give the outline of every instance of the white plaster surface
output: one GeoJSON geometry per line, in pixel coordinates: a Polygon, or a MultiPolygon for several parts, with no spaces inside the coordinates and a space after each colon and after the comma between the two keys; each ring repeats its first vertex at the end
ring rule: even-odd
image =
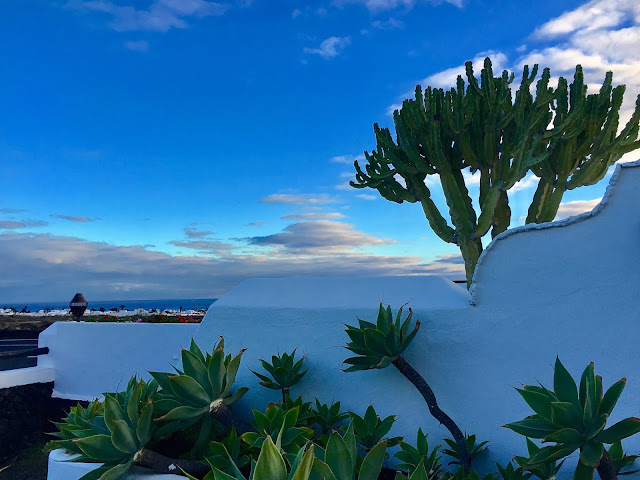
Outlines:
{"type": "MultiPolygon", "coordinates": [[[[628,416],[640,416],[640,207],[640,163],[618,166],[605,202],[596,212],[560,222],[519,229],[498,238],[482,257],[475,276],[474,299],[463,288],[433,277],[255,279],[245,282],[212,305],[194,337],[201,347],[210,348],[221,334],[232,353],[246,347],[243,366],[260,371],[259,359],[297,348],[300,355],[308,354],[306,365],[311,369],[291,393],[312,400],[315,395],[324,403],[340,399],[343,407],[361,414],[371,402],[380,415],[398,414],[392,434],[403,435],[412,443],[419,425],[429,434],[430,445],[439,443],[448,432],[431,418],[421,396],[394,368],[346,374],[341,371],[342,361],[351,354],[342,347],[348,339],[343,323],[355,324],[356,316],[374,322],[379,301],[391,304],[394,310],[407,301],[423,326],[404,357],[430,382],[441,407],[467,432],[476,433],[481,440],[491,440],[489,454],[475,465],[482,471],[495,471],[494,461],[504,465],[515,455],[527,455],[524,438],[500,426],[532,413],[513,387],[538,381],[551,387],[556,354],[576,379],[591,360],[595,362],[596,373],[602,375],[605,388],[625,375],[629,381],[608,425],[628,416]]],[[[250,408],[265,409],[267,402],[279,400],[279,392],[265,389],[247,368],[240,368],[236,382],[251,389],[233,410],[250,418],[250,408]]],[[[640,434],[622,442],[630,454],[640,451],[640,434]]],[[[577,458],[575,454],[562,470],[559,478],[570,478],[577,458]]]]}
{"type": "Polygon", "coordinates": [[[14,370],[0,371],[0,389],[39,383],[46,383],[54,381],[55,373],[54,368],[40,367],[29,367],[14,370]]]}
{"type": "Polygon", "coordinates": [[[191,339],[199,324],[104,323],[66,322],[55,322],[39,335],[39,347],[49,347],[49,355],[38,356],[38,368],[55,369],[54,397],[78,400],[89,400],[100,397],[102,393],[122,389],[133,374],[149,379],[148,371],[172,371],[170,364],[178,365],[181,346],[188,348],[191,339]]]}
{"type": "MultiPolygon", "coordinates": [[[[68,461],[76,456],[65,453],[61,448],[50,452],[48,460],[48,465],[47,480],[77,480],[86,474],[102,465],[98,463],[92,463],[74,462],[68,461]]],[[[155,473],[147,469],[134,466],[123,480],[184,480],[186,477],[178,475],[168,474],[161,474],[155,473]]]]}

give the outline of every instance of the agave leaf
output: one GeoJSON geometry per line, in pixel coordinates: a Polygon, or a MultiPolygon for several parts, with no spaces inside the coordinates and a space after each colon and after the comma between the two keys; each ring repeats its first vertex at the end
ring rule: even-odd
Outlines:
{"type": "Polygon", "coordinates": [[[169,381],[170,387],[174,394],[184,402],[192,406],[199,407],[208,406],[216,397],[212,398],[196,380],[191,377],[184,375],[177,376],[170,376],[169,381]]]}
{"type": "Polygon", "coordinates": [[[556,431],[550,434],[543,439],[543,442],[552,442],[570,444],[579,444],[583,442],[584,438],[582,434],[576,430],[572,428],[565,428],[556,431]]]}
{"type": "Polygon", "coordinates": [[[381,331],[372,329],[366,329],[364,332],[365,345],[372,353],[379,354],[383,354],[388,353],[385,346],[385,335],[381,331]]]}
{"type": "Polygon", "coordinates": [[[225,381],[225,385],[223,390],[220,395],[221,399],[222,398],[226,397],[230,392],[234,382],[241,362],[241,358],[246,349],[242,349],[237,355],[232,358],[226,368],[227,371],[225,381]]]}
{"type": "Polygon", "coordinates": [[[105,422],[107,427],[111,432],[113,427],[113,422],[120,420],[125,421],[127,420],[127,418],[124,411],[118,403],[117,400],[110,395],[105,396],[104,404],[105,422]]]}
{"type": "Polygon", "coordinates": [[[386,453],[386,442],[381,442],[372,448],[370,452],[365,457],[360,468],[358,476],[358,480],[376,480],[380,474],[386,453]]]}
{"type": "Polygon", "coordinates": [[[598,415],[606,414],[606,415],[610,416],[612,411],[616,404],[621,394],[625,387],[626,383],[626,378],[622,378],[622,379],[615,383],[607,390],[602,399],[599,405],[598,410],[598,415]]]}
{"type": "Polygon", "coordinates": [[[585,464],[581,461],[579,461],[573,476],[573,480],[592,480],[594,475],[595,468],[593,466],[589,466],[585,464]]]}
{"type": "Polygon", "coordinates": [[[162,390],[168,391],[170,392],[171,391],[171,387],[170,387],[168,378],[171,374],[164,372],[149,372],[149,373],[156,381],[162,390]]]}
{"type": "Polygon", "coordinates": [[[111,439],[114,446],[123,453],[132,455],[138,450],[136,438],[126,421],[119,420],[114,422],[113,431],[112,429],[111,439]]]}
{"type": "Polygon", "coordinates": [[[547,395],[527,389],[520,389],[516,388],[516,390],[522,397],[525,401],[532,409],[536,413],[546,420],[551,421],[551,402],[547,395]]]}
{"type": "Polygon", "coordinates": [[[133,457],[128,462],[114,466],[104,473],[100,478],[100,480],[118,480],[123,479],[126,474],[130,469],[133,465],[133,457]]]}
{"type": "Polygon", "coordinates": [[[314,460],[314,446],[315,445],[311,444],[308,450],[304,454],[296,469],[294,471],[292,468],[292,474],[289,480],[308,480],[310,475],[314,460]]]}
{"type": "Polygon", "coordinates": [[[199,359],[197,355],[188,350],[184,349],[182,351],[182,363],[185,374],[198,382],[205,390],[209,390],[210,386],[207,370],[203,362],[199,359]]]}
{"type": "Polygon", "coordinates": [[[589,430],[587,432],[587,439],[591,439],[601,432],[606,424],[608,417],[606,414],[602,414],[589,426],[589,430]]]}
{"type": "Polygon", "coordinates": [[[314,459],[309,479],[310,480],[336,480],[336,478],[328,465],[322,461],[318,458],[314,459]]]}
{"type": "Polygon", "coordinates": [[[595,440],[604,443],[611,444],[630,436],[640,432],[640,419],[633,417],[629,417],[600,432],[595,438],[595,440]]]}
{"type": "Polygon", "coordinates": [[[212,397],[210,401],[220,397],[223,390],[224,379],[226,371],[224,361],[224,350],[219,345],[214,351],[208,366],[208,375],[211,388],[210,393],[211,397],[212,397]]]}
{"type": "Polygon", "coordinates": [[[573,428],[577,430],[582,430],[583,422],[582,416],[578,412],[573,404],[568,402],[551,402],[551,418],[553,424],[565,427],[573,428]]]}
{"type": "Polygon", "coordinates": [[[352,460],[352,461],[355,466],[357,454],[357,449],[355,436],[354,427],[352,423],[350,423],[347,428],[347,429],[343,438],[349,450],[352,460]]]}
{"type": "Polygon", "coordinates": [[[287,476],[286,466],[281,454],[269,436],[267,436],[262,446],[254,471],[254,480],[286,480],[287,476]]]}
{"type": "Polygon", "coordinates": [[[505,427],[510,429],[517,433],[530,438],[541,439],[545,437],[556,430],[553,424],[541,420],[525,419],[520,421],[514,422],[504,425],[505,427]]]}
{"type": "Polygon", "coordinates": [[[580,462],[590,467],[596,467],[599,463],[604,451],[604,447],[603,443],[591,440],[586,442],[585,442],[581,448],[580,457],[580,462]]]}
{"type": "Polygon", "coordinates": [[[150,400],[143,409],[139,419],[136,426],[136,435],[138,439],[140,446],[145,446],[149,440],[151,436],[151,423],[153,412],[153,404],[150,400]]]}
{"type": "Polygon", "coordinates": [[[188,421],[193,419],[198,418],[205,414],[209,413],[209,406],[203,407],[180,406],[172,410],[163,416],[156,420],[163,421],[188,421]]]}
{"type": "Polygon", "coordinates": [[[529,458],[526,467],[531,466],[536,466],[557,460],[570,454],[578,448],[576,447],[567,447],[561,444],[553,446],[545,447],[538,450],[538,452],[529,458]]]}
{"type": "Polygon", "coordinates": [[[248,387],[239,387],[229,396],[223,399],[223,404],[226,406],[230,406],[232,405],[238,400],[249,390],[248,387]]]}
{"type": "Polygon", "coordinates": [[[581,410],[581,406],[578,395],[578,390],[575,381],[557,356],[554,369],[554,391],[560,401],[570,403],[575,406],[576,410],[581,410]]]}
{"type": "Polygon", "coordinates": [[[134,428],[137,423],[139,416],[139,403],[143,388],[143,383],[138,383],[131,393],[131,395],[127,402],[126,407],[126,411],[128,419],[128,423],[130,427],[134,428]]]}
{"type": "Polygon", "coordinates": [[[354,465],[347,445],[343,438],[337,433],[333,433],[329,438],[325,451],[325,462],[330,468],[337,480],[352,480],[354,465]]]}
{"type": "Polygon", "coordinates": [[[108,471],[111,467],[108,463],[107,466],[101,466],[87,473],[78,479],[79,480],[99,480],[104,473],[108,471]]]}
{"type": "Polygon", "coordinates": [[[167,413],[177,407],[182,406],[182,403],[175,399],[171,398],[162,398],[153,402],[155,412],[161,414],[167,413]]]}
{"type": "Polygon", "coordinates": [[[125,458],[126,454],[116,448],[113,444],[110,436],[106,435],[95,435],[95,436],[74,440],[75,445],[85,454],[96,461],[108,462],[111,461],[119,461],[125,458]]]}

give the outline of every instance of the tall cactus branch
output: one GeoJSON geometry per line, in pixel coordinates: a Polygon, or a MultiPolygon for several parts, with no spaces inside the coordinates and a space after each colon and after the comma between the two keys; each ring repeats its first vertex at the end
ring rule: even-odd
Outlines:
{"type": "Polygon", "coordinates": [[[376,189],[384,198],[397,203],[420,203],[431,228],[438,237],[459,247],[464,260],[468,287],[483,247],[482,238],[490,232],[492,238],[509,228],[511,218],[508,191],[530,171],[540,178],[527,218],[527,223],[553,220],[566,190],[595,183],[604,177],[608,167],[626,153],[639,147],[640,96],[632,118],[621,132],[617,133],[624,86],[612,87],[612,76],[609,72],[599,94],[587,96],[581,66],[577,66],[574,81],[569,87],[561,76],[556,89],[549,86],[550,70],[545,68],[536,84],[535,97],[531,92],[539,67],[524,67],[519,89],[512,98],[511,84],[515,75],[504,70],[499,78],[494,76],[490,59],[486,58],[478,81],[470,61],[466,63],[466,80],[459,76],[455,87],[448,90],[416,87],[415,99],[404,100],[401,108],[394,112],[395,142],[389,130],[374,124],[377,148],[370,153],[366,152],[364,170],[355,162],[355,181],[350,182],[351,187],[376,189]],[[448,209],[448,218],[438,207],[427,184],[427,177],[437,175],[448,209]],[[480,174],[477,214],[463,176],[464,171],[480,174]]]}

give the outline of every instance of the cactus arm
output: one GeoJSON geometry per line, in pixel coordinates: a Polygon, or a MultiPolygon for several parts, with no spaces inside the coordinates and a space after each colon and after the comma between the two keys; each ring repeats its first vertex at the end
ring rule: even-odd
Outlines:
{"type": "Polygon", "coordinates": [[[415,181],[411,178],[407,178],[407,184],[411,189],[420,203],[431,228],[438,237],[448,243],[457,244],[457,236],[455,230],[450,226],[440,212],[430,196],[430,192],[423,182],[415,181]]]}
{"type": "Polygon", "coordinates": [[[436,419],[449,430],[455,441],[460,452],[460,462],[466,473],[470,472],[471,460],[464,436],[457,424],[444,412],[439,407],[434,393],[429,385],[419,373],[399,354],[392,362],[399,372],[407,378],[416,388],[420,393],[426,402],[430,413],[436,419]]]}
{"type": "Polygon", "coordinates": [[[491,234],[492,238],[494,238],[499,234],[505,231],[510,226],[511,210],[509,204],[508,196],[506,190],[500,190],[494,210],[493,221],[493,226],[491,234]]]}
{"type": "Polygon", "coordinates": [[[550,196],[553,191],[553,184],[545,177],[541,177],[539,181],[532,201],[529,207],[527,217],[525,221],[526,224],[535,223],[541,223],[540,216],[544,205],[547,203],[550,196]]]}

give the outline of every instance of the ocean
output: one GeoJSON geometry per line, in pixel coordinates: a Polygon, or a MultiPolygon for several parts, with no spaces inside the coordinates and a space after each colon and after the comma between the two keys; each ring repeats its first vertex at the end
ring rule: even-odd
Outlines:
{"type": "MultiPolygon", "coordinates": [[[[125,310],[133,310],[141,308],[146,310],[155,309],[160,311],[168,309],[171,310],[179,310],[181,306],[183,310],[205,310],[218,299],[161,299],[157,300],[111,300],[97,301],[89,300],[88,310],[93,309],[98,310],[102,307],[107,311],[112,308],[116,308],[120,309],[123,304],[125,310]]],[[[17,304],[13,303],[4,304],[0,302],[0,308],[16,308],[19,313],[25,306],[28,311],[34,312],[47,309],[69,309],[69,301],[64,302],[30,302],[17,304]]]]}

